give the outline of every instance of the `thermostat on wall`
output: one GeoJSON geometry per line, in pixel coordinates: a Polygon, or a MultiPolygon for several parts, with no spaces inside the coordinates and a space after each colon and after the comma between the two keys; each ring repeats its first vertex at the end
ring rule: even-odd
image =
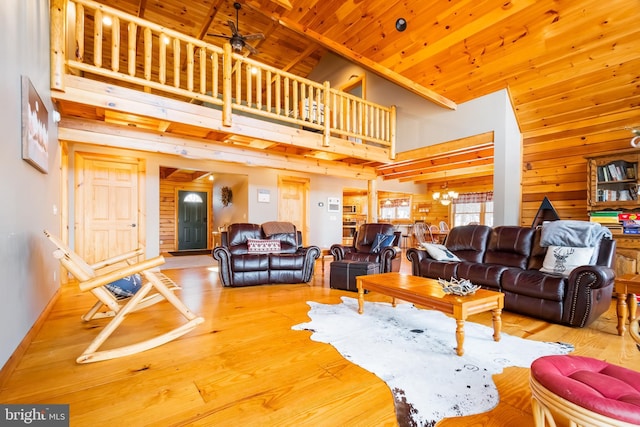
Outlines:
{"type": "Polygon", "coordinates": [[[270,201],[270,191],[266,189],[258,189],[258,202],[265,203],[269,203],[270,201]]]}
{"type": "Polygon", "coordinates": [[[340,212],[340,200],[339,198],[329,197],[328,200],[327,208],[328,212],[340,212]]]}

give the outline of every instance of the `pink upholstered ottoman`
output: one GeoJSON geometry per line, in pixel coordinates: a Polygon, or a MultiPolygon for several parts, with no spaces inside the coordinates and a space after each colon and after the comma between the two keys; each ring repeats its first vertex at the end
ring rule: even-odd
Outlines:
{"type": "Polygon", "coordinates": [[[557,355],[538,358],[532,363],[530,381],[532,393],[532,408],[536,426],[545,426],[545,419],[551,425],[560,424],[567,424],[609,426],[640,426],[640,372],[635,371],[611,364],[601,360],[573,355],[557,355]]]}

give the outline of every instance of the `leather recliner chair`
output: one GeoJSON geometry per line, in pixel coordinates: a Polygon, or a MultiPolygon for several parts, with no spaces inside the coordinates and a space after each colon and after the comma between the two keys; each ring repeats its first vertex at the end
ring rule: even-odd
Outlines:
{"type": "Polygon", "coordinates": [[[401,236],[401,232],[395,230],[393,224],[385,223],[367,223],[361,225],[354,236],[353,245],[349,246],[340,244],[335,244],[331,246],[330,251],[335,261],[347,260],[380,264],[379,273],[396,272],[400,271],[401,261],[401,251],[399,244],[401,236]],[[378,233],[382,234],[395,236],[391,246],[381,248],[379,252],[372,252],[373,243],[378,233]]]}

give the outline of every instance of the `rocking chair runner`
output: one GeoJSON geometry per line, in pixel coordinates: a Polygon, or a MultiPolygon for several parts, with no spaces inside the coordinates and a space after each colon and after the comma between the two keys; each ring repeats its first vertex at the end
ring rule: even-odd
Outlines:
{"type": "Polygon", "coordinates": [[[203,322],[204,318],[195,316],[173,292],[179,287],[158,270],[154,268],[164,263],[164,258],[160,256],[136,263],[131,261],[144,253],[141,249],[136,250],[90,265],[45,229],[44,233],[57,248],[53,254],[69,272],[78,280],[80,290],[90,292],[99,300],[82,318],[85,323],[93,319],[113,318],[77,359],[77,363],[86,363],[100,361],[130,355],[156,347],[184,335],[203,322]],[[158,336],[134,344],[106,350],[98,351],[100,347],[115,331],[129,313],[149,307],[165,299],[171,304],[188,320],[185,324],[158,336]],[[105,285],[134,274],[142,274],[143,283],[139,290],[131,297],[126,299],[119,299],[105,287],[105,285]],[[112,270],[104,273],[96,271],[112,266],[112,270]],[[106,306],[108,311],[99,311],[106,306]],[[118,265],[126,263],[122,268],[118,265]],[[153,289],[157,292],[150,294],[153,289]]]}

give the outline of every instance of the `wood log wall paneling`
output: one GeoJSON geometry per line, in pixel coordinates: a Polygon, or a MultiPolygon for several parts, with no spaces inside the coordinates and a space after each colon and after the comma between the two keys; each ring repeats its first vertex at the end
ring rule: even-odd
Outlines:
{"type": "Polygon", "coordinates": [[[525,138],[523,147],[521,225],[531,225],[531,224],[545,195],[549,198],[562,219],[588,220],[587,209],[587,164],[585,156],[629,148],[630,132],[622,128],[616,121],[593,126],[588,124],[575,123],[575,129],[560,129],[545,135],[525,138]]]}

